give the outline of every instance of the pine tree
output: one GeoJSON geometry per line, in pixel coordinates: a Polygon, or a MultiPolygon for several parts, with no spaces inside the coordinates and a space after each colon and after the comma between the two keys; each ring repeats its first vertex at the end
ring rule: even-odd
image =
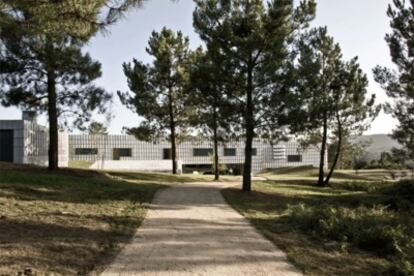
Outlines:
{"type": "Polygon", "coordinates": [[[299,56],[297,69],[298,83],[298,89],[301,93],[300,102],[300,111],[295,112],[303,118],[294,122],[294,129],[298,132],[298,127],[311,135],[313,141],[320,143],[320,160],[318,185],[327,186],[338,162],[342,147],[343,141],[347,135],[361,135],[367,128],[372,119],[376,117],[379,110],[375,104],[375,95],[368,97],[367,92],[368,81],[366,76],[360,68],[356,57],[348,62],[344,61],[339,44],[335,43],[334,39],[328,35],[327,27],[312,30],[304,35],[298,45],[299,56]],[[330,133],[336,138],[336,150],[331,168],[326,178],[324,171],[330,133]]]}
{"type": "Polygon", "coordinates": [[[92,82],[101,76],[101,66],[99,62],[93,61],[89,55],[82,52],[83,41],[65,36],[50,36],[30,33],[25,28],[17,29],[12,25],[8,26],[4,25],[0,32],[0,80],[3,87],[0,91],[1,103],[6,106],[16,105],[28,110],[48,113],[49,122],[49,169],[54,170],[58,168],[58,122],[60,118],[63,123],[66,117],[72,117],[75,126],[81,126],[84,122],[89,120],[93,110],[104,112],[106,104],[112,96],[100,88],[94,86],[92,82]]]}
{"type": "Polygon", "coordinates": [[[94,121],[95,122],[91,122],[88,128],[88,129],[87,133],[90,135],[106,135],[108,134],[108,130],[106,126],[102,123],[94,121]]]}
{"type": "Polygon", "coordinates": [[[189,48],[189,39],[180,32],[176,33],[169,29],[163,28],[161,32],[153,32],[146,52],[154,58],[153,64],[145,64],[135,59],[130,63],[124,63],[124,72],[127,78],[130,91],[125,93],[119,92],[118,93],[122,103],[145,119],[138,128],[129,129],[129,133],[133,133],[138,139],[151,140],[167,136],[165,129],[169,130],[173,168],[173,173],[177,174],[177,145],[180,139],[186,134],[189,124],[189,117],[192,111],[192,108],[188,101],[188,94],[186,90],[189,80],[189,70],[192,54],[189,48]]]}
{"type": "Polygon", "coordinates": [[[394,0],[392,5],[389,6],[387,13],[391,20],[391,25],[392,33],[386,35],[385,39],[389,46],[392,60],[396,67],[396,71],[378,66],[374,70],[375,79],[395,102],[386,104],[386,110],[394,116],[400,123],[393,133],[393,137],[405,147],[408,157],[414,160],[414,72],[413,68],[414,60],[414,53],[413,49],[414,41],[414,10],[413,1],[394,0]]]}
{"type": "Polygon", "coordinates": [[[80,49],[97,31],[104,30],[109,25],[117,21],[128,8],[142,6],[143,0],[101,0],[95,1],[73,0],[47,0],[37,1],[15,0],[2,0],[0,4],[0,78],[5,86],[0,93],[3,105],[17,105],[42,111],[46,111],[46,102],[49,117],[50,133],[49,168],[55,170],[58,166],[57,153],[58,117],[65,113],[71,112],[77,118],[75,122],[77,126],[90,116],[90,110],[102,109],[101,103],[109,100],[110,95],[88,83],[100,76],[100,64],[92,60],[89,56],[82,53],[80,49]],[[69,108],[73,105],[79,105],[79,109],[69,108]],[[65,88],[65,93],[59,93],[65,88]],[[47,96],[43,95],[47,89],[47,96]]]}
{"type": "Polygon", "coordinates": [[[14,29],[20,30],[24,29],[27,34],[36,35],[46,35],[50,37],[66,35],[80,39],[87,39],[102,28],[105,24],[100,19],[100,14],[105,6],[105,1],[63,0],[50,0],[36,1],[14,0],[3,0],[0,4],[0,30],[4,28],[10,30],[13,25],[14,29]]]}
{"type": "Polygon", "coordinates": [[[194,60],[191,64],[190,79],[188,90],[192,104],[195,108],[192,119],[192,126],[199,130],[213,140],[213,159],[215,180],[218,181],[220,177],[220,165],[218,149],[220,142],[225,144],[231,132],[231,122],[234,118],[235,113],[232,105],[228,101],[226,90],[225,81],[225,73],[221,64],[215,64],[212,60],[213,52],[205,52],[200,49],[194,54],[194,60]]]}
{"type": "Polygon", "coordinates": [[[126,11],[132,8],[143,6],[144,0],[97,0],[93,1],[81,0],[46,0],[38,1],[16,0],[2,0],[0,3],[0,29],[5,25],[9,25],[14,24],[17,29],[24,29],[33,34],[39,34],[51,36],[60,36],[64,34],[79,39],[88,39],[98,31],[105,31],[107,27],[113,24],[123,17],[126,11]]]}
{"type": "Polygon", "coordinates": [[[214,0],[196,0],[196,9],[194,13],[194,25],[196,30],[209,49],[219,54],[216,59],[220,60],[230,78],[227,79],[228,86],[232,88],[229,95],[233,102],[239,105],[245,138],[245,158],[243,174],[243,191],[251,191],[252,148],[253,140],[264,129],[270,130],[279,129],[278,114],[283,114],[286,109],[281,98],[281,94],[289,94],[289,86],[286,81],[289,57],[289,46],[295,33],[304,27],[314,16],[316,5],[314,1],[301,1],[298,8],[294,8],[293,0],[274,0],[265,5],[262,0],[230,0],[226,1],[214,0]]]}

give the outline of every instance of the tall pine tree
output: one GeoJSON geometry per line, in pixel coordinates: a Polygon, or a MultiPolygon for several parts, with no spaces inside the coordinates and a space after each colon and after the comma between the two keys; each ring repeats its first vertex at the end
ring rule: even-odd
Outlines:
{"type": "Polygon", "coordinates": [[[11,26],[18,30],[24,29],[27,34],[37,35],[46,35],[50,37],[66,35],[80,39],[87,39],[106,25],[100,17],[106,1],[102,0],[98,1],[70,0],[50,0],[36,1],[14,0],[3,0],[0,4],[0,30],[6,27],[9,31],[11,26]]]}
{"type": "Polygon", "coordinates": [[[361,70],[356,57],[348,62],[344,61],[340,47],[329,34],[326,27],[311,30],[304,35],[298,44],[299,56],[297,70],[297,81],[300,94],[300,109],[295,113],[300,114],[301,120],[296,120],[291,127],[296,131],[303,129],[313,141],[320,145],[320,161],[318,185],[327,186],[337,164],[345,135],[360,135],[368,127],[370,122],[378,114],[378,107],[374,106],[375,99],[374,95],[368,97],[367,92],[368,81],[366,76],[361,70]],[[331,168],[326,178],[324,173],[329,134],[333,135],[337,145],[331,168]]]}
{"type": "Polygon", "coordinates": [[[93,1],[85,0],[44,0],[38,1],[16,0],[2,0],[0,3],[0,30],[4,24],[9,25],[12,23],[18,28],[24,28],[32,33],[42,34],[46,34],[50,36],[65,34],[80,39],[87,39],[96,32],[102,30],[106,30],[108,26],[116,22],[123,17],[126,11],[135,7],[141,7],[145,0],[97,0],[93,1]],[[30,14],[30,18],[26,17],[30,14]]]}
{"type": "Polygon", "coordinates": [[[149,45],[146,52],[154,58],[153,64],[145,64],[135,59],[130,63],[124,63],[124,72],[127,78],[130,91],[125,93],[118,92],[121,102],[145,119],[138,128],[129,129],[129,133],[134,134],[140,139],[151,140],[167,136],[166,130],[168,128],[171,145],[171,153],[173,169],[173,173],[177,174],[177,163],[178,159],[177,150],[177,145],[181,136],[186,135],[189,124],[189,117],[192,110],[191,105],[188,104],[188,94],[186,89],[189,81],[189,71],[192,57],[192,53],[189,48],[189,39],[180,32],[175,32],[164,27],[160,32],[153,32],[149,40],[149,45]]]}
{"type": "Polygon", "coordinates": [[[295,34],[304,27],[313,19],[315,13],[316,5],[315,1],[301,1],[296,9],[293,0],[272,0],[266,4],[261,0],[196,0],[196,9],[194,13],[194,25],[197,32],[208,48],[219,54],[217,58],[231,77],[226,80],[234,89],[230,90],[232,101],[240,106],[243,127],[245,138],[245,158],[243,174],[243,191],[251,191],[252,153],[253,138],[258,137],[262,130],[278,130],[280,126],[278,119],[279,114],[285,114],[289,104],[284,104],[281,96],[291,92],[285,81],[289,65],[290,45],[295,34]]]}
{"type": "Polygon", "coordinates": [[[220,142],[224,144],[231,134],[231,123],[234,119],[235,113],[234,107],[228,100],[225,82],[226,74],[221,64],[217,64],[212,61],[214,53],[210,51],[205,52],[200,49],[195,52],[190,72],[190,81],[188,91],[192,105],[194,109],[192,120],[192,126],[201,131],[202,134],[207,136],[213,140],[214,169],[215,181],[219,180],[220,174],[220,167],[219,154],[218,150],[220,142]]]}
{"type": "Polygon", "coordinates": [[[15,0],[2,0],[0,4],[0,79],[6,87],[0,93],[4,97],[1,102],[5,105],[18,105],[42,111],[47,109],[49,117],[50,131],[49,169],[56,169],[58,165],[57,154],[57,127],[58,117],[67,112],[74,113],[77,125],[89,117],[91,110],[99,109],[103,110],[102,103],[108,101],[110,96],[104,91],[88,84],[100,76],[100,65],[80,50],[84,43],[88,41],[94,34],[112,24],[121,18],[125,11],[132,7],[138,7],[143,4],[144,0],[100,0],[96,1],[74,0],[47,0],[37,1],[15,0]],[[72,105],[78,105],[80,109],[68,108],[72,105]],[[48,96],[44,95],[46,89],[48,96]],[[46,97],[48,107],[46,108],[46,97]]]}
{"type": "MultiPolygon", "coordinates": [[[[90,118],[92,111],[97,110],[101,112],[105,111],[105,104],[111,99],[111,95],[100,88],[93,85],[93,81],[101,76],[101,66],[99,62],[93,61],[89,55],[82,52],[83,40],[69,37],[64,34],[51,36],[33,32],[25,28],[15,28],[15,23],[2,25],[0,32],[0,81],[3,87],[0,91],[1,103],[6,106],[16,105],[29,110],[48,113],[49,122],[49,169],[54,170],[58,168],[58,122],[61,118],[63,122],[67,116],[72,117],[74,124],[79,126],[90,118]]],[[[30,22],[30,13],[25,15],[30,22]]]]}
{"type": "Polygon", "coordinates": [[[375,80],[382,85],[388,96],[392,98],[395,102],[386,104],[386,108],[400,123],[393,133],[393,137],[405,146],[407,157],[414,160],[414,1],[394,0],[392,5],[389,6],[387,13],[391,20],[391,25],[392,33],[386,35],[386,41],[389,45],[392,61],[396,67],[396,71],[379,66],[374,69],[375,80]]]}

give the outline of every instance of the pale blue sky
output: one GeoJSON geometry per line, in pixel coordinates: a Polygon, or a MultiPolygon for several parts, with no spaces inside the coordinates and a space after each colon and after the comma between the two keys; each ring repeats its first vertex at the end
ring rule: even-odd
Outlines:
{"type": "MultiPolygon", "coordinates": [[[[150,61],[145,51],[148,39],[153,30],[159,30],[164,26],[181,31],[190,37],[192,47],[200,46],[200,40],[194,32],[192,25],[192,13],[194,9],[194,3],[190,0],[181,0],[177,2],[172,2],[165,0],[149,0],[142,9],[130,11],[125,18],[110,29],[110,33],[103,35],[99,35],[90,42],[87,49],[95,59],[99,60],[103,66],[103,77],[96,83],[115,94],[117,90],[127,91],[128,87],[122,71],[122,62],[131,61],[134,57],[140,60],[150,61]]],[[[385,65],[390,65],[389,51],[383,37],[389,29],[389,21],[386,15],[386,9],[391,0],[318,0],[317,18],[312,25],[319,26],[327,25],[330,33],[341,45],[346,59],[355,56],[359,56],[361,65],[370,78],[369,93],[375,93],[380,102],[388,101],[386,95],[372,79],[372,68],[378,64],[385,65]]],[[[116,95],[112,110],[114,116],[109,128],[111,133],[120,133],[124,126],[130,127],[138,125],[139,117],[121,105],[116,95]]],[[[389,115],[381,114],[372,125],[367,134],[378,133],[390,133],[396,123],[389,115]]],[[[0,107],[0,119],[17,119],[21,117],[21,112],[17,109],[0,107]]],[[[46,123],[44,116],[39,121],[46,123]]]]}

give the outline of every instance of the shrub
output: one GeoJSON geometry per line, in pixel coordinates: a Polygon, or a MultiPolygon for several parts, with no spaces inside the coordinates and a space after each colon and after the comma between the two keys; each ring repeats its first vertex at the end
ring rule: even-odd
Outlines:
{"type": "Polygon", "coordinates": [[[414,179],[410,180],[404,180],[400,181],[393,185],[385,188],[381,191],[387,198],[385,204],[389,205],[393,209],[397,210],[404,211],[414,212],[414,179]]]}
{"type": "Polygon", "coordinates": [[[412,180],[402,180],[387,189],[384,190],[384,192],[390,194],[395,195],[408,200],[414,201],[414,179],[410,179],[412,180]]]}
{"type": "Polygon", "coordinates": [[[409,223],[409,219],[405,221],[398,217],[384,206],[377,206],[370,208],[362,206],[354,209],[336,206],[323,205],[312,207],[302,204],[289,207],[288,218],[289,221],[303,231],[310,232],[316,237],[324,238],[351,244],[362,249],[386,256],[392,258],[397,266],[393,268],[394,274],[409,275],[413,268],[414,248],[414,226],[409,223]]]}
{"type": "Polygon", "coordinates": [[[330,184],[333,188],[337,188],[352,191],[358,191],[373,192],[390,185],[388,182],[382,182],[362,181],[348,181],[346,182],[340,182],[330,184]]]}

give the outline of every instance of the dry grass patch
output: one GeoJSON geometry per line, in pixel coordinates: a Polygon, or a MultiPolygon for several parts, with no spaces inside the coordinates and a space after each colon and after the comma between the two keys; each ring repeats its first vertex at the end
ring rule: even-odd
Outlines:
{"type": "Polygon", "coordinates": [[[150,183],[135,183],[92,171],[74,170],[68,169],[55,173],[51,173],[41,168],[0,164],[0,275],[16,275],[25,271],[37,275],[77,275],[98,274],[103,267],[108,264],[119,250],[121,245],[130,239],[144,218],[147,209],[156,191],[161,185],[150,183]]]}
{"type": "Polygon", "coordinates": [[[75,160],[70,160],[69,163],[69,168],[78,169],[89,169],[93,163],[94,162],[89,161],[75,160]]]}

